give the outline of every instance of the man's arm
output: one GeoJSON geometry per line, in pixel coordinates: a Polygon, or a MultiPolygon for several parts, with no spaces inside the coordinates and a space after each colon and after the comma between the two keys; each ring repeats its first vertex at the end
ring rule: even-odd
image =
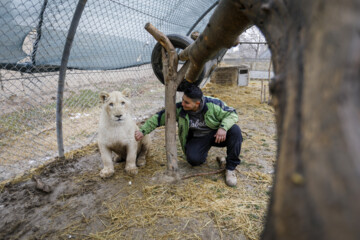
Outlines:
{"type": "Polygon", "coordinates": [[[141,139],[145,136],[144,135],[141,131],[137,130],[135,132],[135,137],[136,141],[138,141],[143,140],[141,139]]]}
{"type": "Polygon", "coordinates": [[[158,127],[161,126],[165,125],[165,119],[164,115],[165,110],[163,110],[155,114],[146,121],[145,122],[140,128],[140,130],[135,131],[135,138],[137,141],[141,140],[144,136],[150,133],[158,127]]]}
{"type": "Polygon", "coordinates": [[[163,113],[163,111],[160,111],[148,119],[140,128],[140,130],[136,130],[135,133],[134,138],[135,136],[136,141],[140,141],[144,136],[150,133],[158,127],[161,126],[161,120],[163,113]]]}
{"type": "Polygon", "coordinates": [[[226,135],[227,131],[225,129],[221,128],[220,128],[216,131],[218,132],[214,135],[215,139],[215,143],[220,143],[226,140],[226,135]]]}
{"type": "Polygon", "coordinates": [[[219,99],[211,97],[206,97],[206,103],[211,110],[211,114],[213,114],[216,119],[220,124],[216,127],[218,128],[222,128],[226,131],[230,129],[238,120],[238,116],[235,109],[226,105],[227,104],[219,99]]]}
{"type": "Polygon", "coordinates": [[[226,130],[226,131],[230,129],[233,125],[237,123],[239,119],[237,113],[235,112],[230,112],[232,113],[227,113],[223,114],[226,116],[222,119],[220,126],[220,128],[222,128],[226,130]]]}
{"type": "MultiPolygon", "coordinates": [[[[140,128],[140,130],[136,131],[135,132],[135,137],[136,141],[140,141],[144,136],[150,133],[158,127],[166,125],[165,124],[165,109],[163,109],[148,119],[140,128]]],[[[179,113],[181,109],[181,102],[178,102],[176,105],[177,109],[176,110],[176,121],[178,121],[179,113]]]]}
{"type": "Polygon", "coordinates": [[[223,128],[226,131],[230,129],[234,124],[238,122],[239,119],[235,109],[231,107],[227,107],[224,103],[225,107],[215,106],[215,113],[220,122],[221,122],[219,128],[223,128]]]}
{"type": "Polygon", "coordinates": [[[228,107],[225,103],[220,100],[219,99],[219,103],[214,105],[214,113],[216,117],[220,122],[220,124],[216,134],[213,136],[216,138],[215,141],[216,143],[220,143],[226,140],[226,138],[227,130],[231,128],[238,120],[238,116],[235,109],[231,107],[228,107]]]}

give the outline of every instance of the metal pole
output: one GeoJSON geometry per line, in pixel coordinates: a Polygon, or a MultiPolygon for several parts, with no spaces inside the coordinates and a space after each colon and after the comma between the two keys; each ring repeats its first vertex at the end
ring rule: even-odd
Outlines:
{"type": "Polygon", "coordinates": [[[35,60],[39,42],[41,38],[42,25],[43,23],[44,13],[48,3],[48,0],[44,0],[41,11],[39,17],[39,22],[37,26],[36,31],[37,37],[35,43],[34,41],[33,50],[31,56],[32,65],[35,66],[36,64],[36,60],[35,60]]]}
{"type": "Polygon", "coordinates": [[[210,7],[210,8],[203,13],[199,18],[193,25],[189,30],[186,35],[187,36],[189,36],[193,30],[202,19],[217,5],[218,5],[219,1],[217,1],[211,6],[210,7]]]}
{"type": "Polygon", "coordinates": [[[57,137],[59,157],[62,158],[64,157],[63,132],[62,129],[62,110],[63,98],[65,78],[68,61],[73,40],[80,20],[83,11],[86,4],[87,0],[79,0],[69,29],[66,41],[63,52],[60,69],[59,74],[58,88],[57,97],[56,122],[57,132],[57,137]]]}
{"type": "MultiPolygon", "coordinates": [[[[271,77],[270,79],[271,74],[271,70],[272,62],[270,58],[270,61],[268,71],[268,86],[270,86],[270,85],[271,77]]],[[[271,95],[270,96],[270,91],[269,89],[268,100],[268,105],[270,103],[270,99],[271,95]]]]}

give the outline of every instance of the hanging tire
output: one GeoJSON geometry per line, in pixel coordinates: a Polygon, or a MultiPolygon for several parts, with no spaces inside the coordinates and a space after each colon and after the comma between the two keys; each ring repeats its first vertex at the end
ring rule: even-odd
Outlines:
{"type": "MultiPolygon", "coordinates": [[[[162,71],[162,47],[160,43],[158,43],[154,46],[151,57],[151,62],[154,73],[160,82],[164,84],[164,77],[162,71]]],[[[178,50],[182,50],[184,49],[192,43],[194,42],[191,38],[176,34],[169,34],[167,36],[179,54],[178,50]]],[[[198,78],[194,83],[197,87],[201,83],[205,75],[206,70],[205,64],[202,72],[198,78]]],[[[183,92],[187,83],[186,82],[185,78],[180,84],[177,89],[177,91],[179,91],[183,92]]]]}

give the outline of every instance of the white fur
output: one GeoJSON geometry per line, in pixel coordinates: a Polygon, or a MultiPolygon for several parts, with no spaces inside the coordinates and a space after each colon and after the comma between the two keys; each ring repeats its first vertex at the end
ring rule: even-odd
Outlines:
{"type": "Polygon", "coordinates": [[[125,171],[129,174],[135,175],[139,172],[137,166],[143,166],[146,162],[145,158],[150,144],[150,139],[147,134],[141,141],[137,142],[134,137],[135,131],[139,129],[132,117],[131,112],[131,103],[128,98],[130,94],[129,89],[126,89],[122,92],[116,91],[109,93],[103,92],[99,95],[102,102],[102,110],[100,115],[98,144],[104,166],[99,175],[104,178],[112,176],[114,172],[114,168],[112,158],[112,152],[114,152],[118,155],[117,159],[126,159],[125,171]]]}

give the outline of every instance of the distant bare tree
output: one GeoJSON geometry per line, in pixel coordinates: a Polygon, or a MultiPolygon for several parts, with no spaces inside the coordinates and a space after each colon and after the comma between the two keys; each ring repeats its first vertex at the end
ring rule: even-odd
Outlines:
{"type": "Polygon", "coordinates": [[[267,45],[263,44],[263,43],[267,41],[259,29],[255,26],[252,27],[248,29],[239,36],[239,39],[240,45],[238,45],[239,54],[240,54],[242,58],[249,58],[254,60],[251,64],[250,68],[255,71],[256,63],[256,59],[258,59],[260,53],[261,53],[267,49],[267,45]]]}

